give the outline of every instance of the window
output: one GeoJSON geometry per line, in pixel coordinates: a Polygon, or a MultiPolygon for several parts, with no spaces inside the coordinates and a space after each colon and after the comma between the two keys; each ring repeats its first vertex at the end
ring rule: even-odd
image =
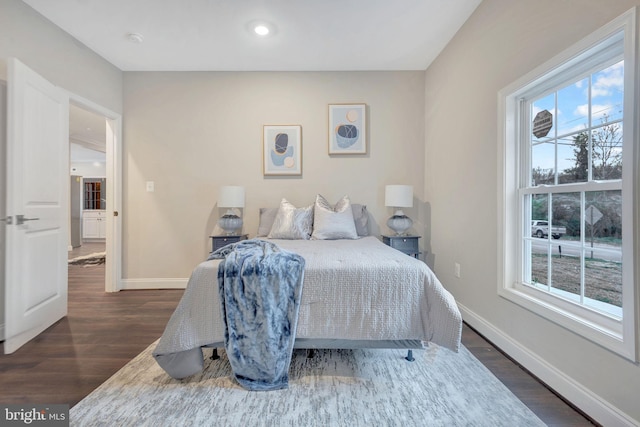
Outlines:
{"type": "Polygon", "coordinates": [[[83,209],[88,210],[92,210],[96,209],[98,210],[106,208],[105,190],[106,190],[105,184],[106,180],[105,178],[86,178],[82,181],[84,182],[83,209]]]}
{"type": "Polygon", "coordinates": [[[640,171],[634,156],[637,124],[634,100],[635,60],[635,11],[631,11],[500,92],[500,116],[505,132],[498,145],[503,161],[502,175],[503,192],[499,208],[500,294],[628,358],[636,360],[635,331],[636,296],[634,243],[638,238],[638,224],[634,222],[633,213],[638,207],[634,177],[640,171]]]}

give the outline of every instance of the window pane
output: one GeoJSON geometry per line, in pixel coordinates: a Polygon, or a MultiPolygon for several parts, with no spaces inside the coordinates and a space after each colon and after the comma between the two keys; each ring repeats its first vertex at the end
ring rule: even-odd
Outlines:
{"type": "Polygon", "coordinates": [[[561,184],[565,183],[586,182],[588,179],[588,132],[581,132],[576,134],[570,135],[563,138],[558,142],[558,168],[559,172],[558,183],[561,184]]]}
{"type": "MultiPolygon", "coordinates": [[[[531,196],[531,220],[548,221],[548,194],[535,194],[531,196]]],[[[532,236],[536,236],[534,230],[532,230],[532,236]]]]}
{"type": "Polygon", "coordinates": [[[555,184],[555,144],[548,142],[534,145],[532,148],[532,184],[533,186],[545,184],[550,185],[555,184]]]}
{"type": "Polygon", "coordinates": [[[622,264],[619,257],[603,251],[596,250],[592,251],[588,250],[585,255],[585,297],[594,301],[585,300],[587,304],[605,311],[610,311],[600,303],[609,304],[618,307],[622,307],[622,264]]]}
{"type": "Polygon", "coordinates": [[[619,251],[622,246],[622,195],[621,190],[609,190],[611,191],[591,192],[585,192],[585,211],[584,215],[585,243],[588,247],[592,247],[619,251]]]}
{"type": "Polygon", "coordinates": [[[548,277],[548,245],[546,241],[534,239],[531,242],[530,262],[531,266],[530,277],[526,278],[527,282],[537,287],[547,288],[549,282],[548,277]]]}
{"type": "Polygon", "coordinates": [[[581,292],[581,255],[578,250],[577,255],[567,254],[566,249],[561,255],[559,244],[552,245],[551,270],[551,291],[567,299],[575,301],[579,301],[581,292]]]}
{"type": "Polygon", "coordinates": [[[551,234],[554,239],[559,239],[562,237],[566,240],[580,240],[580,234],[581,219],[580,212],[580,193],[576,192],[570,193],[556,193],[552,195],[552,215],[551,234]]]}
{"type": "Polygon", "coordinates": [[[617,63],[601,71],[592,74],[592,120],[594,125],[605,118],[609,121],[614,121],[622,119],[623,115],[623,94],[624,60],[617,63]]]}
{"type": "Polygon", "coordinates": [[[556,121],[558,128],[558,136],[584,131],[588,127],[589,107],[588,91],[589,79],[585,78],[562,89],[557,92],[558,100],[558,116],[556,121]]]}
{"type": "Polygon", "coordinates": [[[610,180],[622,178],[622,150],[623,142],[622,138],[623,134],[622,123],[618,122],[614,123],[603,121],[603,125],[597,128],[592,131],[592,166],[593,170],[592,174],[594,180],[610,180]]]}

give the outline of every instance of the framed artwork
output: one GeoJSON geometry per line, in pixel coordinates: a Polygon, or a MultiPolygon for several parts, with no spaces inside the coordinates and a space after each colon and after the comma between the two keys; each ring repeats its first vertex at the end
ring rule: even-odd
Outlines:
{"type": "Polygon", "coordinates": [[[367,150],[366,121],[366,104],[329,104],[329,154],[366,154],[367,150]]]}
{"type": "Polygon", "coordinates": [[[301,153],[302,149],[301,130],[301,125],[263,125],[263,175],[301,175],[302,171],[302,158],[301,153]]]}

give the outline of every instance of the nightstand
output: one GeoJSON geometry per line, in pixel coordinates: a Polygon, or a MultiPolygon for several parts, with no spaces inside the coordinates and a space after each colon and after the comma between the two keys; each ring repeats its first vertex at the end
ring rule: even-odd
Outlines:
{"type": "Polygon", "coordinates": [[[242,235],[215,235],[209,236],[212,240],[212,252],[213,252],[229,244],[235,243],[244,240],[248,240],[248,234],[244,234],[242,235]]]}
{"type": "Polygon", "coordinates": [[[411,236],[383,235],[382,237],[383,243],[406,254],[415,258],[419,258],[420,253],[418,239],[422,236],[411,236]]]}

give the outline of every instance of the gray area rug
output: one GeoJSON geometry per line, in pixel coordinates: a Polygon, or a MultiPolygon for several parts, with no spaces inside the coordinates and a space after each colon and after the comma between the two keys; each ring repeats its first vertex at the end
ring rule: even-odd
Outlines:
{"type": "Polygon", "coordinates": [[[151,355],[154,343],[70,410],[71,425],[82,426],[388,426],[543,426],[545,425],[463,346],[458,354],[433,345],[424,350],[414,350],[415,362],[404,361],[406,350],[317,350],[312,358],[307,358],[305,350],[295,350],[291,363],[289,389],[261,392],[248,392],[234,381],[226,354],[222,350],[220,360],[209,360],[210,350],[205,350],[205,368],[202,373],[183,380],[172,380],[156,363],[151,355]]]}

